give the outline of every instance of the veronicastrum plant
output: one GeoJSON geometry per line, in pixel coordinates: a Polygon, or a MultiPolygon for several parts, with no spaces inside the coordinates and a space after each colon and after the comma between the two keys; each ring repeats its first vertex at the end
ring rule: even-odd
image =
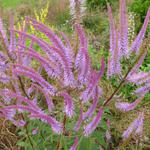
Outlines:
{"type": "MultiPolygon", "coordinates": [[[[104,74],[106,65],[105,66],[104,56],[100,61],[101,66],[98,72],[91,67],[90,63],[90,59],[88,51],[88,43],[86,35],[80,23],[79,14],[80,16],[80,8],[77,8],[80,4],[82,0],[72,0],[72,6],[75,6],[76,19],[75,24],[75,31],[79,40],[73,48],[67,37],[62,32],[58,31],[56,33],[50,28],[40,22],[28,17],[25,18],[25,26],[19,31],[14,29],[12,14],[10,12],[10,37],[8,41],[5,30],[0,18],[0,37],[1,45],[3,49],[0,53],[1,65],[0,69],[1,73],[0,79],[2,87],[0,90],[1,99],[0,104],[0,117],[3,117],[11,121],[14,125],[18,127],[22,126],[26,131],[27,137],[31,145],[31,149],[36,149],[35,145],[32,140],[28,132],[28,122],[33,121],[34,119],[49,125],[49,129],[51,128],[50,134],[55,134],[57,137],[57,141],[54,149],[61,149],[61,148],[73,150],[80,149],[82,140],[91,137],[94,131],[102,130],[100,124],[104,119],[107,123],[106,131],[106,141],[110,142],[111,138],[110,131],[110,120],[107,118],[102,117],[108,114],[105,108],[109,105],[111,101],[115,101],[115,105],[116,109],[122,112],[127,112],[133,110],[141,102],[145,95],[150,89],[150,72],[138,72],[140,66],[146,56],[149,38],[143,44],[145,32],[147,27],[150,15],[150,8],[148,11],[142,28],[137,37],[130,46],[128,43],[128,32],[126,6],[126,0],[121,0],[120,2],[119,29],[117,29],[114,23],[110,6],[111,5],[107,4],[110,24],[110,48],[107,66],[107,77],[109,82],[110,78],[117,78],[119,83],[117,87],[111,95],[108,95],[109,98],[104,101],[101,97],[103,94],[103,88],[98,84],[104,74]],[[130,82],[137,85],[137,90],[131,94],[138,98],[133,103],[124,102],[122,99],[122,95],[118,93],[122,85],[127,82],[130,82]],[[27,33],[27,28],[32,25],[35,30],[42,33],[50,39],[50,44],[42,39],[27,33]],[[45,54],[43,57],[34,49],[34,45],[38,45],[45,54]],[[131,60],[128,68],[122,69],[122,65],[121,62],[131,60]],[[32,64],[33,60],[38,62],[39,68],[35,68],[32,64]],[[31,41],[30,46],[25,45],[28,38],[31,41]],[[65,141],[69,138],[73,139],[69,144],[65,141]],[[47,74],[43,77],[43,72],[47,74]],[[18,39],[16,38],[16,34],[18,34],[18,39]]],[[[141,139],[143,130],[143,120],[144,116],[143,112],[140,112],[137,118],[122,135],[123,141],[122,146],[126,145],[130,138],[137,136],[139,140],[141,139]]],[[[36,135],[39,129],[38,122],[36,128],[32,131],[32,135],[36,135]]],[[[98,147],[102,148],[97,139],[93,138],[93,141],[97,143],[98,147]]],[[[42,140],[46,140],[44,136],[42,140]]]]}

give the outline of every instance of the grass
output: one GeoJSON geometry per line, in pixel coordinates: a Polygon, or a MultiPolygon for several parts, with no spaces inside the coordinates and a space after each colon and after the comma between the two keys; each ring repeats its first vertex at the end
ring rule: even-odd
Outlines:
{"type": "Polygon", "coordinates": [[[37,5],[39,1],[37,0],[29,0],[31,1],[27,0],[0,0],[0,6],[1,6],[5,8],[11,8],[19,6],[21,4],[29,4],[29,5],[33,6],[37,5]]]}

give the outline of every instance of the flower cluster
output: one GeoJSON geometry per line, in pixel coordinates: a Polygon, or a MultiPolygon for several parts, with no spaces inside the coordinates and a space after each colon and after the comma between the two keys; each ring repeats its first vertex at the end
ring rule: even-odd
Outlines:
{"type": "MultiPolygon", "coordinates": [[[[102,94],[102,89],[98,84],[104,73],[105,69],[105,62],[103,56],[101,60],[101,66],[98,72],[91,67],[89,54],[88,51],[88,42],[84,30],[80,24],[75,24],[75,29],[79,38],[79,48],[76,55],[71,44],[67,37],[61,32],[57,31],[57,34],[53,30],[37,20],[27,17],[25,19],[25,24],[20,31],[14,29],[12,14],[10,12],[10,42],[7,38],[1,18],[0,21],[0,36],[1,44],[4,49],[4,53],[0,51],[0,74],[1,72],[0,80],[3,84],[10,85],[11,88],[7,89],[0,89],[0,94],[2,98],[0,102],[0,116],[12,121],[15,125],[20,126],[25,124],[24,120],[16,117],[20,113],[22,114],[28,112],[27,116],[31,119],[38,119],[49,124],[54,132],[58,134],[64,134],[66,130],[66,118],[71,119],[79,113],[79,117],[72,130],[77,131],[83,126],[83,135],[86,137],[94,131],[102,119],[103,109],[107,103],[116,93],[113,94],[109,99],[105,101],[103,105],[99,106],[99,99],[102,94]],[[31,26],[37,31],[42,33],[48,38],[50,42],[44,41],[43,39],[31,34],[27,33],[28,24],[31,26]],[[47,105],[48,112],[39,105],[38,94],[42,94],[47,105]],[[35,49],[34,45],[38,45],[45,55],[41,56],[35,49]],[[32,64],[32,60],[36,60],[39,64],[39,68],[35,68],[32,64]],[[63,122],[55,113],[63,113],[64,117],[63,122]],[[60,111],[54,111],[60,104],[60,98],[62,101],[63,107],[58,109],[60,111]],[[83,109],[87,102],[91,106],[87,109],[83,109]],[[27,39],[31,41],[30,46],[26,44],[27,39]],[[78,107],[75,107],[80,103],[80,115],[78,107]],[[41,73],[46,71],[46,77],[41,73]],[[18,39],[16,38],[16,34],[18,35],[18,39]],[[72,94],[74,91],[76,94],[72,94]]],[[[112,15],[111,9],[109,4],[107,4],[108,8],[108,13],[110,24],[110,50],[107,68],[107,74],[108,78],[122,74],[120,60],[126,57],[130,51],[137,53],[141,47],[144,36],[150,15],[150,9],[149,9],[142,28],[136,39],[135,39],[129,48],[128,39],[127,14],[126,11],[126,0],[120,0],[120,10],[119,31],[115,26],[112,15]]],[[[132,103],[130,103],[119,101],[115,103],[116,108],[121,111],[126,112],[135,109],[144,97],[144,94],[150,90],[150,73],[137,72],[146,55],[147,51],[145,51],[136,64],[125,76],[121,83],[121,84],[126,81],[138,84],[136,85],[147,84],[143,87],[141,87],[134,92],[142,95],[137,100],[132,103]]],[[[123,133],[123,139],[127,138],[134,132],[140,135],[142,135],[143,113],[140,113],[138,117],[127,130],[123,133]]],[[[78,142],[78,136],[71,148],[71,150],[76,149],[78,142]]],[[[72,1],[71,5],[75,7],[76,3],[81,3],[81,1],[72,1]]],[[[111,137],[108,131],[106,131],[107,139],[110,141],[111,137]]],[[[36,134],[38,127],[32,133],[36,134]]],[[[110,121],[108,121],[109,129],[110,127],[110,121]]]]}

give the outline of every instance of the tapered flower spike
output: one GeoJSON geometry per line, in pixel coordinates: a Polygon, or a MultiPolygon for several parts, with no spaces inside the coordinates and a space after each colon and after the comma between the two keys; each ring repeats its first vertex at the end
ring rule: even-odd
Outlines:
{"type": "Polygon", "coordinates": [[[112,73],[113,75],[117,75],[121,74],[121,70],[120,57],[120,51],[118,47],[118,31],[116,31],[116,42],[114,51],[112,51],[112,55],[111,66],[112,73]]]}
{"type": "Polygon", "coordinates": [[[88,44],[87,39],[82,27],[81,26],[76,24],[75,26],[76,28],[76,32],[77,30],[80,40],[80,46],[79,51],[76,58],[75,62],[75,66],[80,69],[80,72],[78,76],[78,79],[82,84],[87,83],[89,78],[91,69],[90,64],[90,58],[88,52],[88,44]]]}
{"type": "MultiPolygon", "coordinates": [[[[106,137],[107,141],[109,141],[110,143],[111,137],[111,136],[108,130],[106,132],[106,137]]],[[[110,131],[110,118],[109,120],[108,118],[107,123],[109,129],[110,131]]]]}
{"type": "Polygon", "coordinates": [[[95,90],[93,101],[93,103],[89,109],[83,114],[83,119],[87,119],[86,118],[90,119],[94,112],[98,103],[99,96],[98,89],[98,85],[95,90]]]}
{"type": "Polygon", "coordinates": [[[116,32],[115,25],[113,19],[111,8],[109,3],[107,3],[108,14],[110,26],[110,52],[114,51],[115,50],[116,40],[116,32]]]}
{"type": "Polygon", "coordinates": [[[140,128],[142,127],[143,121],[143,112],[140,112],[140,113],[137,118],[138,119],[134,120],[134,122],[130,125],[126,131],[125,130],[122,136],[123,137],[123,141],[124,141],[129,138],[129,135],[130,137],[133,133],[135,136],[135,134],[138,130],[142,130],[140,128]]]}
{"type": "Polygon", "coordinates": [[[150,90],[150,83],[147,83],[144,87],[140,87],[133,93],[141,94],[145,94],[149,92],[150,90]]]}
{"type": "Polygon", "coordinates": [[[56,66],[61,65],[57,63],[59,62],[56,62],[56,57],[58,61],[59,59],[59,61],[63,67],[64,73],[64,84],[65,86],[69,86],[74,87],[74,78],[71,68],[73,67],[71,67],[69,62],[68,61],[67,57],[64,57],[66,56],[62,53],[61,49],[53,47],[54,46],[51,46],[47,43],[41,39],[38,38],[28,34],[18,31],[15,30],[15,32],[16,32],[25,36],[29,38],[38,44],[45,52],[48,56],[48,57],[52,58],[52,57],[54,58],[50,60],[53,61],[54,65],[55,63],[58,65],[56,66]]]}
{"type": "Polygon", "coordinates": [[[41,56],[36,52],[32,49],[28,47],[22,46],[23,47],[29,50],[29,52],[23,51],[13,51],[15,52],[26,55],[28,57],[33,58],[40,62],[43,67],[44,67],[47,72],[47,74],[51,77],[60,77],[60,73],[57,68],[56,69],[54,65],[53,65],[47,60],[43,57],[41,56]]]}
{"type": "Polygon", "coordinates": [[[70,116],[70,118],[75,114],[74,109],[74,104],[72,100],[72,98],[69,94],[64,91],[62,91],[57,94],[65,98],[64,105],[64,111],[69,118],[70,116]]]}
{"type": "Polygon", "coordinates": [[[111,62],[112,64],[111,59],[109,55],[107,62],[107,78],[108,80],[111,76],[112,77],[111,62]]]}
{"type": "Polygon", "coordinates": [[[125,102],[117,102],[115,103],[115,107],[119,110],[123,112],[127,112],[132,110],[135,109],[137,105],[141,102],[144,97],[144,95],[143,95],[135,101],[131,103],[125,102]]]}
{"type": "Polygon", "coordinates": [[[136,74],[136,73],[128,77],[128,81],[136,84],[137,85],[141,85],[141,84],[150,82],[150,71],[145,73],[144,72],[140,72],[136,74]]]}
{"type": "Polygon", "coordinates": [[[77,137],[73,145],[69,150],[76,150],[79,140],[77,137]]]}
{"type": "Polygon", "coordinates": [[[78,131],[81,125],[83,118],[83,109],[81,104],[80,109],[80,115],[78,120],[76,124],[73,129],[76,131],[78,131]]]}
{"type": "Polygon", "coordinates": [[[89,84],[85,91],[82,92],[80,96],[80,98],[83,102],[87,102],[93,94],[93,92],[94,92],[97,85],[105,70],[105,66],[104,57],[102,57],[100,70],[99,71],[98,73],[94,71],[93,70],[93,74],[92,79],[91,79],[89,84]]]}
{"type": "Polygon", "coordinates": [[[72,58],[70,54],[68,49],[65,47],[63,43],[59,38],[52,30],[52,29],[49,28],[42,23],[35,20],[31,18],[27,17],[26,18],[27,20],[32,22],[33,24],[31,25],[35,26],[33,27],[44,33],[50,40],[53,44],[53,46],[61,50],[62,53],[66,55],[65,56],[70,64],[70,66],[72,61],[71,58],[72,58]]]}
{"type": "Polygon", "coordinates": [[[35,84],[32,84],[35,88],[41,91],[45,97],[46,101],[48,106],[49,112],[53,112],[52,111],[54,107],[54,105],[51,98],[50,97],[47,91],[39,86],[35,84]]]}
{"type": "Polygon", "coordinates": [[[141,121],[140,119],[139,125],[136,131],[135,130],[135,135],[137,135],[140,139],[142,137],[143,131],[143,124],[144,116],[144,112],[142,112],[141,117],[141,121]]]}
{"type": "Polygon", "coordinates": [[[43,114],[32,114],[28,116],[33,119],[34,118],[43,119],[51,125],[53,131],[58,134],[61,134],[63,130],[63,126],[62,123],[59,122],[54,118],[50,116],[43,114]]]}
{"type": "Polygon", "coordinates": [[[144,60],[144,58],[145,58],[148,51],[148,48],[147,48],[144,53],[142,57],[140,58],[138,62],[128,75],[127,78],[127,79],[133,74],[137,72],[144,60]]]}
{"type": "Polygon", "coordinates": [[[145,18],[144,23],[137,37],[133,42],[131,48],[134,52],[138,52],[140,47],[142,44],[145,34],[148,24],[150,16],[150,9],[149,7],[147,14],[145,18]]]}
{"type": "Polygon", "coordinates": [[[12,69],[12,72],[17,75],[24,75],[31,78],[33,80],[40,84],[43,88],[47,89],[50,94],[54,95],[54,94],[57,90],[58,89],[47,82],[47,81],[35,72],[35,73],[27,71],[24,71],[20,69],[12,69]]]}
{"type": "Polygon", "coordinates": [[[93,118],[92,122],[85,126],[84,129],[84,135],[87,136],[93,132],[99,123],[100,123],[102,114],[103,107],[102,105],[99,109],[99,111],[95,117],[93,118]]]}
{"type": "Polygon", "coordinates": [[[30,100],[25,97],[20,95],[21,94],[18,94],[6,89],[0,89],[0,95],[5,96],[7,96],[11,98],[16,98],[20,100],[22,102],[23,101],[27,104],[33,108],[37,111],[41,112],[41,109],[35,104],[30,100]]]}
{"type": "Polygon", "coordinates": [[[39,128],[37,128],[39,127],[35,128],[32,132],[32,133],[34,136],[37,132],[39,128]]]}
{"type": "Polygon", "coordinates": [[[125,56],[127,54],[128,50],[128,31],[127,20],[126,5],[126,0],[120,0],[120,13],[119,28],[118,43],[118,47],[120,54],[120,55],[125,56]]]}

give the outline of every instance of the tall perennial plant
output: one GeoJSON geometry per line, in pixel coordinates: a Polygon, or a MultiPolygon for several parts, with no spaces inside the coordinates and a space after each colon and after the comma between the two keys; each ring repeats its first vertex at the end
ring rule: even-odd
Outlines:
{"type": "MultiPolygon", "coordinates": [[[[110,5],[107,3],[109,21],[110,23],[110,47],[107,65],[107,77],[109,83],[109,78],[118,78],[120,82],[112,94],[103,102],[101,98],[104,89],[98,84],[105,72],[106,64],[103,56],[100,62],[101,66],[98,72],[91,67],[90,63],[90,59],[88,51],[88,41],[85,33],[79,21],[76,21],[74,26],[79,40],[78,49],[74,49],[72,46],[73,41],[70,42],[66,36],[62,32],[58,31],[56,33],[50,28],[40,22],[28,17],[25,18],[25,26],[19,31],[14,29],[13,18],[12,14],[10,12],[10,38],[8,39],[1,18],[0,21],[0,40],[3,51],[0,52],[0,79],[1,85],[0,94],[1,98],[0,105],[0,117],[3,117],[11,121],[17,127],[22,126],[27,127],[26,117],[30,119],[37,119],[48,124],[52,131],[58,135],[61,135],[57,142],[56,149],[64,148],[67,149],[67,144],[61,140],[66,137],[74,137],[75,141],[70,150],[78,149],[82,138],[88,138],[100,123],[103,118],[105,107],[110,104],[110,101],[115,100],[118,96],[118,92],[122,85],[127,82],[130,82],[138,86],[137,90],[132,94],[138,96],[137,100],[131,103],[125,102],[118,99],[115,103],[116,109],[123,112],[127,112],[133,110],[141,102],[145,95],[150,89],[150,72],[138,72],[139,68],[145,58],[148,48],[148,44],[150,37],[150,35],[146,41],[144,38],[150,15],[150,9],[149,9],[141,30],[136,38],[130,46],[128,43],[128,32],[126,6],[126,0],[120,0],[119,28],[116,28],[114,23],[110,5]],[[41,32],[50,39],[50,44],[42,39],[27,33],[28,25],[32,25],[33,28],[39,32],[41,32]],[[126,73],[123,74],[121,61],[124,60],[131,60],[129,59],[134,58],[126,73]],[[39,46],[45,54],[45,56],[41,56],[34,48],[34,44],[39,46]],[[40,105],[39,95],[43,95],[46,105],[40,105]],[[39,68],[34,68],[31,63],[34,59],[39,63],[39,68]],[[31,41],[30,46],[26,46],[26,42],[27,38],[31,41]],[[70,122],[74,125],[71,127],[67,127],[70,122]],[[46,72],[46,78],[41,72],[46,72]]],[[[140,112],[137,118],[122,135],[123,140],[124,142],[134,135],[138,135],[139,139],[142,135],[143,129],[143,112],[140,112]]],[[[82,0],[72,0],[70,5],[75,7],[79,6],[82,0]]],[[[110,142],[111,136],[109,130],[106,131],[106,138],[110,142]]],[[[35,148],[29,135],[28,137],[33,150],[35,148]]],[[[38,131],[38,127],[31,133],[36,134],[38,131]]],[[[106,120],[108,123],[108,127],[111,128],[110,124],[110,120],[106,120]]],[[[78,17],[79,13],[75,15],[78,17]]],[[[77,7],[75,10],[79,10],[77,7]]]]}

